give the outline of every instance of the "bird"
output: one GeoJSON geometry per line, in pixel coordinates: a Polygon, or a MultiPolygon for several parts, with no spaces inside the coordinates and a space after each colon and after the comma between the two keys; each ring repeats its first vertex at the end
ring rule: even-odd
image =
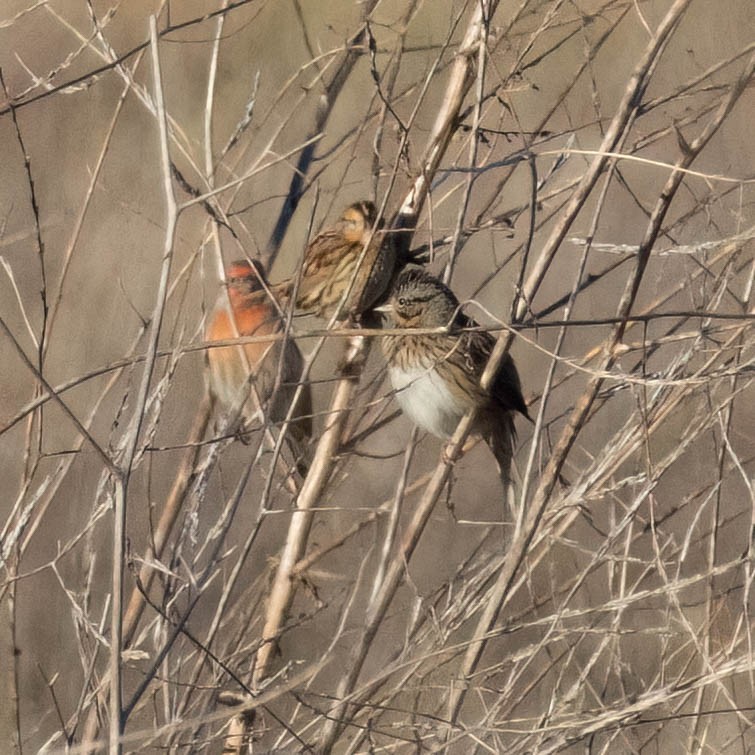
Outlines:
{"type": "Polygon", "coordinates": [[[392,279],[396,262],[396,248],[376,224],[377,212],[375,203],[363,199],[346,207],[335,225],[322,231],[309,243],[305,252],[300,277],[295,276],[270,286],[270,291],[283,309],[294,299],[294,308],[300,312],[329,318],[336,312],[346,291],[350,290],[341,311],[349,315],[358,316],[370,309],[386,292],[392,279]]]}
{"type": "MultiPolygon", "coordinates": [[[[207,349],[208,385],[211,396],[225,413],[238,412],[238,434],[243,441],[248,430],[259,418],[259,403],[270,422],[282,422],[286,417],[292,401],[296,401],[286,436],[300,474],[305,476],[308,466],[308,445],[312,435],[312,398],[309,383],[303,383],[297,394],[304,362],[300,349],[290,337],[283,340],[263,341],[207,349]]],[[[283,333],[284,321],[269,298],[258,296],[264,290],[265,280],[264,271],[258,260],[244,260],[233,261],[225,270],[227,295],[221,294],[206,328],[205,340],[211,342],[243,336],[265,336],[283,333]]]]}
{"type": "Polygon", "coordinates": [[[472,431],[487,442],[496,459],[500,477],[507,490],[510,483],[510,471],[516,434],[514,415],[518,412],[531,421],[522,392],[519,375],[513,359],[507,352],[498,368],[488,390],[481,388],[480,381],[496,339],[487,331],[467,329],[479,327],[475,321],[461,312],[458,299],[450,288],[422,268],[406,267],[397,276],[387,302],[375,308],[392,328],[405,332],[383,336],[382,344],[396,398],[403,412],[420,428],[439,438],[449,439],[466,412],[474,407],[478,410],[472,431]],[[412,333],[412,329],[446,328],[445,333],[412,333]]]}

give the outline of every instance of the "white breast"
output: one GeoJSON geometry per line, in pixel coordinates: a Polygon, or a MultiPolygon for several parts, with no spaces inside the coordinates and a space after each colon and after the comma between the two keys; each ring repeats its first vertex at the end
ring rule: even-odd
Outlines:
{"type": "Polygon", "coordinates": [[[460,404],[433,368],[418,368],[407,370],[390,367],[389,373],[392,384],[396,392],[396,398],[403,411],[416,425],[438,437],[446,438],[452,435],[459,421],[465,412],[465,407],[460,404]]]}

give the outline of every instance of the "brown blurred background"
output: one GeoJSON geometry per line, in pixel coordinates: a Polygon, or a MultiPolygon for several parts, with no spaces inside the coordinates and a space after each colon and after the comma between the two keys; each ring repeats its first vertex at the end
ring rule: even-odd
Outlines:
{"type": "MultiPolygon", "coordinates": [[[[458,461],[359,678],[366,687],[386,672],[338,743],[339,751],[416,751],[445,746],[455,752],[749,752],[754,748],[752,671],[753,390],[752,381],[753,188],[755,168],[751,82],[692,167],[717,178],[686,177],[653,249],[633,313],[678,313],[628,327],[621,355],[570,451],[532,552],[473,681],[459,726],[444,745],[444,700],[512,528],[489,450],[480,444],[458,461]],[[728,318],[679,315],[696,310],[728,318]]],[[[18,344],[52,387],[77,382],[60,396],[106,452],[116,456],[133,414],[147,340],[143,329],[155,306],[167,218],[148,48],[111,63],[149,40],[148,15],[159,10],[160,54],[174,165],[193,188],[203,192],[271,163],[213,200],[234,233],[219,225],[221,255],[270,258],[268,240],[284,204],[302,143],[311,136],[333,60],[362,24],[363,5],[352,1],[247,2],[224,13],[212,102],[212,178],[206,174],[206,97],[218,19],[216,2],[103,2],[6,0],[0,11],[2,181],[0,185],[0,315],[18,344]],[[224,148],[253,100],[252,118],[227,153],[224,148]],[[25,154],[38,209],[35,217],[25,154]]],[[[658,2],[502,3],[491,22],[476,163],[487,166],[473,181],[450,283],[471,314],[486,325],[509,321],[523,265],[527,273],[592,157],[565,150],[597,150],[647,43],[671,3],[658,2]],[[497,164],[525,147],[537,156],[536,226],[527,260],[532,181],[527,163],[497,164]]],[[[0,475],[4,526],[0,671],[6,705],[0,706],[0,740],[29,752],[79,738],[93,688],[107,666],[113,495],[101,460],[54,401],[24,414],[41,388],[4,333],[0,363],[0,475]]],[[[419,166],[473,2],[378,2],[369,17],[376,54],[361,54],[335,102],[303,182],[305,190],[270,269],[274,281],[294,271],[308,237],[353,200],[370,197],[395,212],[419,166]]],[[[550,368],[555,370],[540,424],[519,423],[519,487],[532,491],[573,406],[584,390],[628,279],[653,208],[670,173],[664,165],[623,161],[592,192],[551,263],[512,349],[535,417],[550,368]],[[564,300],[581,281],[571,316],[581,322],[561,330],[546,324],[564,318],[564,300]],[[594,240],[581,275],[582,238],[594,240]]],[[[204,319],[219,291],[219,258],[208,210],[197,204],[180,213],[159,348],[176,359],[160,357],[152,383],[154,395],[128,491],[128,552],[137,565],[167,496],[204,391],[203,354],[181,349],[201,342],[204,319]]],[[[313,743],[364,614],[388,521],[381,515],[319,561],[299,588],[275,666],[290,673],[323,656],[338,630],[334,661],[261,717],[259,751],[295,751],[313,743]]],[[[713,117],[752,55],[752,6],[745,0],[692,1],[654,69],[621,151],[670,165],[713,117]]],[[[412,426],[404,417],[376,426],[393,409],[379,348],[373,348],[365,370],[348,433],[368,433],[344,447],[310,534],[308,552],[325,547],[394,496],[412,426]]],[[[276,482],[260,531],[229,601],[212,651],[247,682],[269,585],[292,508],[292,494],[276,482]]],[[[207,538],[252,453],[236,442],[225,447],[205,489],[193,497],[178,522],[156,600],[175,619],[193,598],[192,581],[209,562],[207,538]]],[[[214,692],[235,685],[227,672],[209,662],[192,678],[203,653],[182,636],[128,720],[127,733],[218,710],[214,692]]],[[[467,182],[475,84],[414,236],[413,248],[438,275],[445,271],[467,182]]],[[[268,453],[258,462],[210,579],[187,624],[195,638],[207,632],[230,572],[259,513],[261,490],[271,472],[268,453]]],[[[222,721],[126,745],[126,750],[220,751],[222,721]]],[[[170,628],[149,606],[124,680],[128,700],[170,628]]],[[[344,340],[329,339],[313,367],[316,428],[323,424],[344,340]]],[[[436,465],[442,444],[421,435],[409,473],[410,484],[436,465]]],[[[294,321],[305,354],[316,344],[305,334],[324,325],[312,317],[294,321]]],[[[401,529],[420,493],[404,497],[401,529]]],[[[174,180],[179,203],[191,196],[174,180]]]]}

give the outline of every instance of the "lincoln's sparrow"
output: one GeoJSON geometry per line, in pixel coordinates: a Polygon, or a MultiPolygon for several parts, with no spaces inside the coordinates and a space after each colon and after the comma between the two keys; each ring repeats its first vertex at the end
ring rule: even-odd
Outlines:
{"type": "MultiPolygon", "coordinates": [[[[227,411],[240,406],[240,428],[242,432],[256,419],[258,407],[250,384],[254,384],[256,395],[270,420],[279,422],[285,419],[302,373],[303,363],[301,352],[293,339],[211,348],[207,352],[210,391],[217,402],[227,411]],[[244,402],[242,391],[248,398],[244,402]]],[[[228,298],[221,296],[206,330],[206,341],[231,339],[237,336],[268,335],[280,333],[283,329],[283,322],[269,299],[258,295],[262,289],[263,273],[261,266],[242,260],[230,264],[226,271],[228,298]],[[233,317],[232,322],[228,306],[228,300],[233,317]]],[[[306,384],[301,388],[292,416],[295,420],[289,426],[287,438],[302,474],[306,473],[307,444],[312,432],[312,403],[310,386],[306,384]]]]}
{"type": "MultiPolygon", "coordinates": [[[[384,294],[393,274],[396,258],[395,247],[382,231],[375,229],[376,207],[371,201],[359,201],[346,208],[334,226],[318,234],[309,244],[305,253],[299,284],[296,292],[295,309],[325,317],[332,315],[349,286],[350,291],[342,310],[345,314],[359,315],[371,307],[384,294]],[[361,265],[356,266],[369,240],[361,265]]],[[[285,306],[292,299],[296,281],[292,278],[270,286],[271,290],[281,305],[285,306]]]]}
{"type": "Polygon", "coordinates": [[[512,357],[507,354],[499,366],[491,386],[486,392],[480,386],[480,380],[495,342],[494,337],[488,332],[463,330],[477,326],[476,322],[459,311],[459,302],[451,290],[438,279],[418,268],[406,268],[397,277],[388,302],[376,310],[387,314],[390,328],[406,329],[406,334],[384,336],[383,343],[391,381],[401,408],[420,427],[438,437],[449,438],[465,413],[473,407],[479,409],[473,430],[486,441],[495,455],[503,482],[508,485],[515,437],[513,413],[518,412],[529,418],[521,390],[519,376],[512,357]],[[447,328],[447,334],[411,334],[411,328],[447,328]]]}

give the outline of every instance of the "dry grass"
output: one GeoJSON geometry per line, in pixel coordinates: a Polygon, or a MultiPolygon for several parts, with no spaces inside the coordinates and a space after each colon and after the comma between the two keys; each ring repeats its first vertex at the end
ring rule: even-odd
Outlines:
{"type": "Polygon", "coordinates": [[[753,71],[755,59],[748,2],[687,0],[501,3],[453,0],[335,3],[253,1],[92,3],[14,1],[0,11],[2,182],[0,193],[0,479],[4,480],[0,637],[1,737],[17,751],[137,751],[538,752],[746,753],[754,750],[753,535],[755,528],[753,357],[753,71]],[[373,329],[297,317],[292,323],[315,391],[316,437],[311,470],[303,481],[289,474],[282,427],[266,425],[247,446],[228,436],[204,394],[202,331],[225,259],[260,255],[276,280],[295,269],[307,238],[348,202],[374,198],[412,256],[449,281],[472,313],[500,336],[488,372],[509,348],[516,357],[535,423],[519,423],[516,487],[505,497],[483,444],[462,453],[471,417],[464,418],[447,449],[396,414],[373,329]]]}

